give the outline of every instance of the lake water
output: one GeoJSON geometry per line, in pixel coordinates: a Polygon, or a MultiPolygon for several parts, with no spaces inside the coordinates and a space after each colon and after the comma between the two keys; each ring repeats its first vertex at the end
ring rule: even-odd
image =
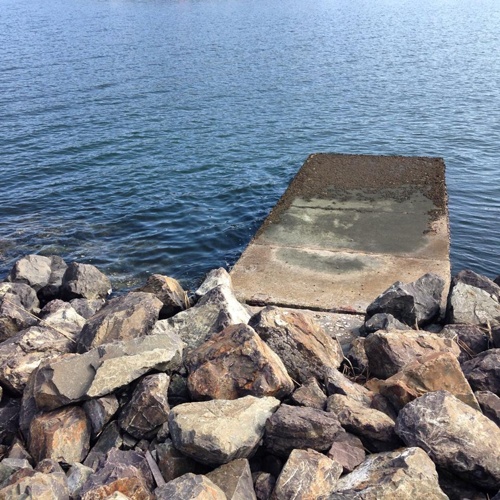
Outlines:
{"type": "Polygon", "coordinates": [[[209,269],[233,264],[310,152],[326,152],[441,156],[446,160],[452,240],[451,255],[454,272],[467,267],[492,277],[500,273],[500,6],[499,0],[29,0],[0,0],[0,277],[6,274],[15,260],[26,253],[58,254],[69,260],[93,263],[111,276],[117,288],[130,287],[152,272],[172,275],[192,287],[209,269]]]}

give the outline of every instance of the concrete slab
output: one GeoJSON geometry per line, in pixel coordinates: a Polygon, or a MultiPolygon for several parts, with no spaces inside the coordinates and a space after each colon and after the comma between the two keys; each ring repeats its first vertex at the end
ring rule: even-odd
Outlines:
{"type": "Polygon", "coordinates": [[[449,253],[449,233],[444,161],[438,158],[388,157],[356,155],[315,154],[310,156],[230,273],[238,299],[249,304],[275,305],[335,312],[363,313],[370,302],[395,281],[413,281],[427,272],[435,272],[449,282],[450,276],[449,253]]]}

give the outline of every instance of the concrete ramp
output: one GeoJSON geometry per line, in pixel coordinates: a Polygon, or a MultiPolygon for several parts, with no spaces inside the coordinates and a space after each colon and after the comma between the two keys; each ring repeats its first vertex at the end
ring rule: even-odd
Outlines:
{"type": "Polygon", "coordinates": [[[231,275],[237,296],[243,302],[256,305],[273,305],[336,312],[364,313],[368,304],[395,281],[410,282],[429,272],[439,273],[448,283],[450,278],[449,249],[449,232],[444,161],[438,158],[392,157],[357,155],[313,154],[306,161],[232,270],[231,275]]]}

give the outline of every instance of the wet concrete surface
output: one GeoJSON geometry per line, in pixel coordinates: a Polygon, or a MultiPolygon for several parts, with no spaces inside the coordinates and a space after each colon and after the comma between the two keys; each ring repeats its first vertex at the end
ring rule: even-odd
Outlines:
{"type": "Polygon", "coordinates": [[[444,161],[436,158],[387,157],[349,155],[318,154],[310,156],[263,224],[231,272],[238,298],[248,303],[271,304],[327,311],[362,313],[373,299],[395,281],[412,281],[427,272],[435,272],[449,281],[449,235],[444,161]]]}

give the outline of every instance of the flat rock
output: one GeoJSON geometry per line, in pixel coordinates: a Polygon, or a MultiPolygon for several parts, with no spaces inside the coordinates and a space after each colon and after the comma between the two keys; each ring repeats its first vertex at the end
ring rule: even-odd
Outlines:
{"type": "Polygon", "coordinates": [[[180,339],[175,335],[151,335],[135,339],[103,345],[86,353],[66,356],[44,364],[37,372],[35,382],[35,397],[37,405],[40,409],[51,410],[61,406],[86,399],[104,396],[129,383],[152,370],[167,372],[178,368],[181,362],[183,345],[180,339]]]}
{"type": "Polygon", "coordinates": [[[168,375],[164,373],[157,373],[145,377],[141,379],[135,388],[130,399],[123,408],[118,421],[122,429],[138,439],[152,437],[159,426],[167,422],[170,409],[167,396],[168,392],[168,387],[170,379],[168,375]]]}
{"type": "Polygon", "coordinates": [[[476,410],[480,409],[473,392],[462,371],[456,357],[448,352],[438,352],[422,356],[405,365],[401,371],[381,383],[380,392],[389,399],[395,408],[401,409],[409,402],[428,392],[444,390],[452,394],[476,410]]]}
{"type": "Polygon", "coordinates": [[[473,359],[462,364],[462,369],[472,388],[476,391],[489,391],[500,397],[500,348],[489,350],[479,354],[473,359]]]}
{"type": "Polygon", "coordinates": [[[19,479],[0,489],[0,498],[7,500],[15,500],[19,499],[28,500],[68,500],[69,494],[64,473],[55,473],[47,474],[39,472],[33,472],[28,475],[19,477],[19,479]]]}
{"type": "Polygon", "coordinates": [[[335,461],[313,450],[293,450],[290,455],[277,480],[272,497],[275,500],[286,500],[296,498],[313,499],[321,497],[326,495],[333,490],[342,472],[342,466],[335,461]]]}
{"type": "Polygon", "coordinates": [[[206,476],[189,473],[175,479],[165,485],[158,487],[155,491],[155,496],[157,500],[184,500],[188,499],[193,500],[226,500],[226,496],[223,491],[208,478],[206,476]]]}
{"type": "Polygon", "coordinates": [[[366,339],[365,344],[365,351],[369,361],[370,375],[383,379],[390,377],[402,369],[404,365],[413,360],[417,357],[434,352],[450,352],[458,357],[460,353],[459,347],[453,340],[439,337],[435,335],[413,331],[399,332],[387,332],[380,331],[370,334],[366,339]]]}
{"type": "Polygon", "coordinates": [[[311,317],[298,311],[286,310],[274,307],[267,307],[251,318],[249,323],[259,335],[281,358],[288,372],[293,379],[301,383],[312,377],[322,380],[325,370],[338,368],[343,360],[343,353],[339,342],[327,334],[321,326],[313,321],[311,317]]]}
{"type": "Polygon", "coordinates": [[[315,378],[313,377],[305,382],[304,384],[294,391],[290,398],[290,399],[295,405],[304,406],[324,410],[326,406],[327,397],[315,378]]]}
{"type": "Polygon", "coordinates": [[[223,491],[228,500],[256,500],[251,471],[248,460],[246,459],[238,459],[222,465],[213,471],[205,475],[223,491]]]}
{"type": "Polygon", "coordinates": [[[155,447],[157,458],[157,464],[164,479],[167,483],[178,477],[188,473],[198,473],[201,465],[199,464],[191,458],[186,456],[176,449],[170,439],[166,439],[165,442],[156,444],[155,447]]]}
{"type": "Polygon", "coordinates": [[[445,391],[428,393],[409,403],[399,412],[395,431],[408,446],[418,446],[428,453],[437,466],[456,474],[470,482],[484,488],[495,489],[500,483],[500,456],[497,451],[500,447],[500,428],[488,418],[445,391]]]}
{"type": "Polygon", "coordinates": [[[61,462],[70,464],[74,462],[82,462],[90,449],[90,424],[82,407],[71,406],[36,416],[31,423],[30,430],[29,450],[36,462],[49,458],[61,462]]]}
{"type": "Polygon", "coordinates": [[[159,312],[162,307],[162,303],[153,294],[141,292],[132,292],[124,296],[118,297],[111,300],[85,323],[78,341],[78,352],[82,353],[103,344],[116,340],[129,340],[149,334],[158,318],[159,312]]]}
{"type": "Polygon", "coordinates": [[[500,427],[500,397],[497,395],[489,391],[479,391],[475,393],[475,395],[477,400],[484,415],[488,417],[500,427]]]}
{"type": "Polygon", "coordinates": [[[312,408],[291,406],[283,404],[266,423],[266,430],[264,444],[269,453],[282,457],[287,457],[295,449],[313,449],[317,451],[327,451],[330,447],[338,433],[342,431],[339,421],[334,414],[312,408]]]}
{"type": "Polygon", "coordinates": [[[252,328],[244,324],[240,324],[228,327],[195,349],[186,357],[185,364],[189,372],[188,381],[189,390],[193,399],[234,399],[248,395],[259,397],[266,396],[273,396],[277,398],[282,398],[292,392],[294,384],[280,358],[261,339],[252,328]]]}
{"type": "Polygon", "coordinates": [[[95,438],[116,413],[119,407],[119,402],[114,394],[109,394],[108,396],[92,399],[84,403],[83,407],[91,424],[92,432],[92,438],[95,438]]]}
{"type": "Polygon", "coordinates": [[[91,300],[106,298],[111,292],[112,287],[109,278],[92,265],[72,262],[68,267],[63,275],[61,289],[61,295],[64,300],[69,301],[76,298],[83,298],[91,300]]]}
{"type": "Polygon", "coordinates": [[[447,496],[443,492],[439,486],[435,465],[423,450],[419,448],[404,448],[399,450],[369,455],[363,463],[351,473],[343,477],[338,481],[334,493],[327,497],[332,500],[348,499],[363,500],[395,499],[402,500],[413,500],[423,498],[431,500],[447,500],[447,496]]]}
{"type": "Polygon", "coordinates": [[[327,456],[342,466],[343,473],[347,473],[351,472],[360,464],[365,460],[366,454],[362,441],[354,435],[347,432],[338,433],[327,454],[327,456]]]}
{"type": "Polygon", "coordinates": [[[202,463],[209,465],[220,465],[238,458],[246,458],[252,455],[257,448],[264,432],[266,422],[279,405],[279,400],[272,397],[256,398],[252,396],[247,396],[236,400],[214,400],[206,402],[188,403],[177,406],[171,410],[169,417],[169,423],[172,440],[176,448],[186,455],[202,463]]]}

